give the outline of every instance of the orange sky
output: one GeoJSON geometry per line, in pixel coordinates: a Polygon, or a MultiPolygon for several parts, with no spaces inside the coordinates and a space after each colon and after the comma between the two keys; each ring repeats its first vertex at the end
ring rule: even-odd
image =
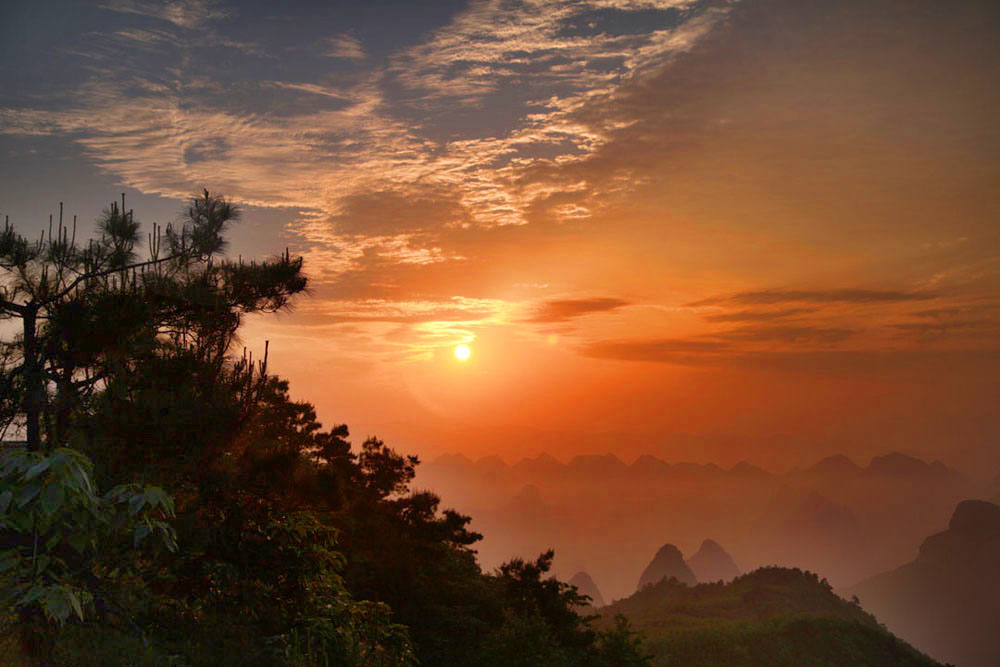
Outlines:
{"type": "MultiPolygon", "coordinates": [[[[12,159],[66,145],[85,173],[112,192],[123,186],[154,212],[174,209],[184,194],[204,185],[249,205],[246,221],[234,235],[233,251],[256,255],[285,247],[304,254],[315,292],[291,314],[249,322],[243,338],[253,348],[270,339],[272,369],[292,380],[293,395],[315,402],[324,421],[348,423],[356,437],[375,433],[401,449],[429,456],[451,451],[515,459],[545,451],[559,456],[604,451],[729,464],[744,459],[782,470],[838,451],[864,458],[898,448],[992,474],[1000,468],[1000,197],[999,8],[994,2],[747,0],[740,2],[637,1],[428,3],[422,30],[393,40],[378,37],[359,13],[321,20],[297,14],[253,33],[253,10],[191,0],[167,12],[154,3],[112,3],[103,9],[115,35],[97,52],[66,102],[45,88],[0,106],[0,134],[12,159]],[[473,352],[463,363],[451,353],[462,342],[473,352]]],[[[0,204],[32,188],[10,173],[0,204]]]]}

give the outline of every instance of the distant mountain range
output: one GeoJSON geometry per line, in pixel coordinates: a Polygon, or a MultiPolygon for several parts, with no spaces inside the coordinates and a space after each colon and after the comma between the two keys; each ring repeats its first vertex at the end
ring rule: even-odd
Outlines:
{"type": "Polygon", "coordinates": [[[776,474],[744,460],[726,470],[714,464],[671,463],[647,454],[627,463],[613,454],[581,455],[565,462],[546,454],[508,464],[495,455],[474,461],[460,454],[446,455],[418,467],[415,487],[430,489],[441,496],[443,505],[473,516],[472,528],[487,536],[476,546],[482,566],[492,569],[513,556],[532,557],[551,547],[556,551],[555,573],[564,579],[586,569],[609,599],[631,594],[651,555],[667,541],[686,554],[695,554],[707,535],[724,545],[734,561],[747,569],[776,564],[818,572],[836,586],[848,586],[908,560],[926,536],[945,526],[956,504],[965,498],[1000,496],[1000,481],[992,488],[979,487],[959,472],[942,464],[898,452],[875,457],[865,466],[844,455],[830,456],[807,468],[776,474]]]}
{"type": "Polygon", "coordinates": [[[574,472],[586,474],[595,473],[606,474],[610,472],[629,475],[640,474],[645,475],[654,474],[666,476],[680,474],[730,475],[748,477],[794,477],[804,475],[862,475],[900,477],[911,476],[965,478],[961,473],[936,460],[929,462],[901,452],[894,452],[874,457],[866,467],[861,467],[846,455],[835,455],[824,458],[812,466],[787,473],[773,473],[743,460],[726,470],[713,463],[699,464],[686,462],[670,463],[648,453],[640,456],[628,465],[613,453],[594,455],[577,455],[565,463],[546,453],[530,458],[523,458],[509,465],[495,455],[473,460],[462,454],[444,454],[423,467],[444,468],[498,472],[506,470],[513,473],[540,473],[544,474],[574,472]]]}

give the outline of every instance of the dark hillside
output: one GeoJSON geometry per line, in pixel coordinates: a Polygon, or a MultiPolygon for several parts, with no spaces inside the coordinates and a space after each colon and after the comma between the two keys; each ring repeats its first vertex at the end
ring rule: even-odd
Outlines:
{"type": "Polygon", "coordinates": [[[763,665],[869,665],[873,667],[884,665],[929,666],[938,664],[887,632],[874,617],[859,606],[835,595],[827,582],[810,573],[794,569],[767,567],[744,575],[727,584],[715,583],[687,586],[674,581],[663,580],[601,610],[603,624],[618,614],[626,616],[636,629],[648,635],[646,647],[655,656],[654,665],[724,665],[731,667],[763,665]]]}

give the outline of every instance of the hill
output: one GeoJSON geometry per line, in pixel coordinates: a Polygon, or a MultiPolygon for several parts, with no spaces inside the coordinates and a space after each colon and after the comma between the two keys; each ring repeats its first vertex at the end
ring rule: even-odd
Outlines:
{"type": "Polygon", "coordinates": [[[862,582],[851,590],[895,632],[936,657],[964,667],[992,667],[1000,663],[1000,568],[1000,506],[980,500],[966,500],[957,505],[947,530],[930,536],[922,543],[917,558],[910,563],[862,582]]]}
{"type": "Polygon", "coordinates": [[[706,539],[702,543],[697,553],[692,556],[685,561],[694,574],[699,583],[719,581],[728,581],[740,575],[740,571],[727,551],[714,540],[706,539]]]}
{"type": "Polygon", "coordinates": [[[694,585],[697,579],[686,563],[680,551],[673,544],[665,544],[658,550],[653,559],[645,569],[641,575],[637,585],[637,591],[649,585],[656,583],[663,579],[675,579],[681,583],[694,585]]]}
{"type": "Polygon", "coordinates": [[[649,636],[644,648],[654,655],[654,665],[664,665],[748,667],[759,665],[797,667],[810,665],[895,666],[931,667],[939,664],[891,634],[857,604],[838,597],[827,583],[813,574],[795,569],[770,567],[759,569],[725,584],[716,583],[687,586],[674,581],[662,580],[600,610],[602,623],[610,623],[616,614],[625,615],[635,628],[649,636]]]}
{"type": "Polygon", "coordinates": [[[605,606],[606,602],[598,587],[588,573],[582,571],[576,573],[568,582],[571,586],[575,586],[581,594],[589,596],[591,600],[589,607],[596,608],[605,606]]]}

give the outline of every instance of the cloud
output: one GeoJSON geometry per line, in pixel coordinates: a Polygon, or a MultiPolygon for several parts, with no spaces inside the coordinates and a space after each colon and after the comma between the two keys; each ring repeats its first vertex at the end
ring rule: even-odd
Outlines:
{"type": "Polygon", "coordinates": [[[852,288],[824,290],[763,290],[742,292],[726,296],[714,297],[686,304],[690,307],[730,304],[739,305],[766,305],[797,302],[819,304],[844,303],[860,304],[889,303],[929,300],[937,298],[937,295],[929,293],[852,288]]]}
{"type": "Polygon", "coordinates": [[[707,315],[703,316],[705,320],[716,322],[769,321],[817,312],[815,308],[791,308],[787,309],[772,311],[746,310],[727,312],[707,315]]]}
{"type": "Polygon", "coordinates": [[[564,322],[570,319],[593,313],[613,311],[629,304],[629,302],[618,298],[591,298],[589,299],[565,300],[550,300],[536,307],[534,315],[522,321],[530,323],[553,323],[564,322]]]}
{"type": "Polygon", "coordinates": [[[505,321],[513,305],[497,299],[474,299],[462,297],[438,300],[419,300],[356,299],[344,300],[329,299],[309,302],[301,310],[302,319],[306,322],[303,326],[314,328],[333,327],[348,323],[373,323],[377,322],[399,324],[449,323],[481,324],[487,322],[497,323],[505,321]]]}
{"type": "Polygon", "coordinates": [[[442,190],[412,188],[404,191],[383,190],[358,193],[344,198],[340,212],[329,219],[339,233],[351,235],[393,235],[424,230],[433,230],[460,225],[469,221],[469,214],[454,193],[442,190]]]}
{"type": "Polygon", "coordinates": [[[366,55],[362,45],[359,39],[346,33],[342,33],[330,39],[328,45],[328,49],[324,52],[327,57],[359,61],[365,59],[366,55]]]}
{"type": "Polygon", "coordinates": [[[834,343],[843,341],[857,334],[856,330],[844,328],[808,326],[779,325],[781,326],[748,326],[713,334],[713,337],[729,340],[753,342],[763,342],[776,341],[786,343],[834,343]]]}
{"type": "Polygon", "coordinates": [[[598,359],[697,366],[724,366],[759,370],[847,376],[924,374],[981,376],[983,368],[1000,367],[1000,349],[994,341],[969,349],[940,349],[917,347],[891,349],[811,350],[749,350],[722,343],[683,339],[648,339],[627,341],[600,341],[581,348],[580,353],[584,356],[598,359]]]}
{"type": "MultiPolygon", "coordinates": [[[[0,133],[39,135],[46,132],[71,136],[100,167],[141,191],[177,198],[207,183],[252,206],[296,207],[305,212],[292,227],[313,248],[340,246],[335,229],[349,229],[354,236],[382,236],[388,225],[375,215],[348,220],[353,205],[387,191],[403,199],[429,189],[450,191],[449,198],[462,208],[462,224],[486,227],[526,224],[532,216],[562,221],[583,221],[600,210],[602,192],[585,181],[533,182],[530,169],[539,165],[567,165],[596,151],[604,140],[601,130],[570,118],[570,112],[611,91],[639,72],[691,47],[709,27],[690,0],[592,1],[532,0],[512,6],[500,0],[478,0],[421,43],[392,55],[389,69],[374,68],[344,86],[302,79],[226,82],[200,39],[158,37],[152,30],[130,29],[122,35],[176,51],[158,54],[168,66],[131,57],[125,45],[102,44],[115,67],[94,70],[74,93],[75,108],[62,110],[25,108],[0,110],[0,133]],[[495,124],[458,123],[464,130],[457,136],[450,124],[455,96],[466,99],[503,88],[504,131],[497,133],[495,124]],[[259,93],[275,87],[338,100],[340,108],[320,108],[259,93]],[[412,109],[430,105],[442,111],[415,123],[410,120],[412,109]],[[215,160],[198,146],[225,145],[229,148],[215,160]],[[617,20],[636,26],[618,28],[617,20]]],[[[213,2],[189,0],[161,4],[137,0],[113,0],[102,7],[192,30],[231,15],[213,2]]],[[[331,38],[329,56],[360,60],[365,53],[356,37],[343,33],[331,38]]],[[[450,214],[441,218],[443,229],[454,222],[450,214]]],[[[209,32],[211,45],[222,43],[221,38],[209,32]]]]}
{"type": "Polygon", "coordinates": [[[196,29],[210,21],[222,19],[231,16],[231,12],[217,8],[218,3],[214,0],[178,0],[164,3],[158,2],[148,2],[140,0],[113,0],[99,6],[105,9],[119,13],[140,15],[154,18],[169,22],[178,27],[190,29],[196,29]]]}
{"type": "Polygon", "coordinates": [[[340,91],[315,84],[305,83],[295,83],[274,81],[263,82],[263,85],[269,85],[274,87],[298,91],[345,101],[351,101],[351,96],[340,91]]]}
{"type": "Polygon", "coordinates": [[[701,363],[715,359],[732,350],[730,343],[717,341],[682,339],[648,339],[646,340],[616,341],[599,341],[584,346],[580,351],[583,356],[595,358],[631,361],[644,361],[664,363],[678,363],[682,364],[701,363]]]}

